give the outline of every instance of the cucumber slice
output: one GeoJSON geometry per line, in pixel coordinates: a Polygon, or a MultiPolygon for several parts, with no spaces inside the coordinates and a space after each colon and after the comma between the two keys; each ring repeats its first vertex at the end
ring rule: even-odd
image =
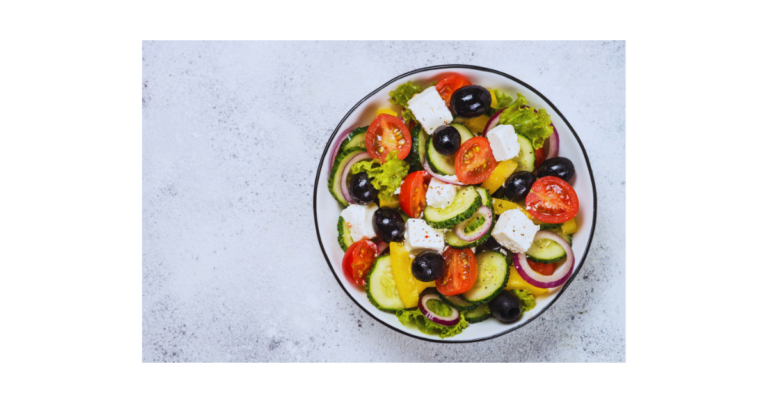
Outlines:
{"type": "Polygon", "coordinates": [[[346,252],[348,248],[353,242],[349,228],[346,224],[343,217],[340,216],[337,226],[338,232],[338,241],[341,248],[346,252]]]}
{"type": "Polygon", "coordinates": [[[340,145],[339,152],[342,152],[356,147],[365,148],[365,139],[368,127],[367,126],[354,129],[348,136],[340,145]]]}
{"type": "Polygon", "coordinates": [[[563,225],[561,224],[551,224],[543,223],[545,224],[540,224],[540,230],[553,230],[558,229],[563,225]]]}
{"type": "Polygon", "coordinates": [[[486,242],[490,238],[492,229],[481,238],[473,242],[469,242],[461,240],[455,233],[452,229],[448,229],[445,234],[444,239],[445,239],[445,243],[455,249],[466,249],[479,246],[486,242]]]}
{"type": "Polygon", "coordinates": [[[534,149],[529,139],[521,135],[517,135],[520,146],[520,151],[517,157],[512,159],[517,162],[518,166],[514,172],[523,171],[533,172],[535,168],[535,161],[536,161],[534,149]]]}
{"type": "Polygon", "coordinates": [[[417,124],[411,132],[412,143],[410,152],[406,158],[406,160],[410,165],[409,173],[424,170],[422,163],[424,155],[426,151],[426,142],[429,140],[425,130],[422,130],[422,126],[417,124]]]}
{"type": "Polygon", "coordinates": [[[424,218],[430,226],[436,229],[447,228],[452,227],[461,222],[471,217],[481,205],[481,198],[473,186],[467,186],[459,190],[452,203],[444,209],[436,208],[431,206],[427,206],[424,211],[424,218]]]}
{"type": "Polygon", "coordinates": [[[479,194],[481,198],[481,203],[489,208],[492,212],[494,211],[493,206],[492,198],[490,194],[489,190],[479,186],[474,187],[479,194]]]}
{"type": "Polygon", "coordinates": [[[491,313],[488,304],[481,304],[474,309],[464,314],[465,320],[469,323],[477,323],[483,321],[491,316],[491,313]]]}
{"type": "Polygon", "coordinates": [[[474,309],[477,305],[466,300],[459,295],[451,296],[446,296],[438,293],[441,299],[447,304],[461,312],[462,311],[468,311],[474,309]]]}
{"type": "Polygon", "coordinates": [[[377,258],[366,279],[366,293],[371,303],[379,309],[385,312],[394,312],[400,309],[406,309],[398,294],[392,272],[390,255],[388,253],[377,258]]]}
{"type": "MultiPolygon", "coordinates": [[[[433,144],[432,137],[430,137],[427,147],[426,156],[431,169],[435,171],[437,174],[449,176],[456,174],[455,167],[455,155],[445,156],[436,151],[433,144]]],[[[460,135],[462,144],[474,136],[466,127],[460,124],[454,123],[450,125],[458,130],[460,135]]]]}
{"type": "Polygon", "coordinates": [[[572,235],[570,234],[564,234],[561,227],[559,227],[559,228],[551,230],[551,231],[564,238],[569,244],[570,245],[572,245],[572,235]]]}
{"type": "Polygon", "coordinates": [[[480,253],[476,256],[478,275],[474,285],[462,296],[469,301],[479,304],[487,303],[497,296],[507,284],[510,274],[510,270],[504,255],[499,252],[491,251],[485,251],[480,253]]]}
{"type": "Polygon", "coordinates": [[[527,258],[535,262],[542,263],[552,263],[560,260],[566,257],[566,253],[563,247],[556,242],[546,239],[538,239],[533,242],[527,253],[527,258]]]}

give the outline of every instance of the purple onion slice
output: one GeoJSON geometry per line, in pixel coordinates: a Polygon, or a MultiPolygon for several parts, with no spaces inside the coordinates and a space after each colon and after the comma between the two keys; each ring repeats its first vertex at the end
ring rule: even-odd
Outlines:
{"type": "Polygon", "coordinates": [[[426,293],[420,297],[418,306],[421,312],[430,320],[438,324],[446,326],[452,326],[456,324],[460,321],[460,316],[459,311],[443,302],[437,294],[433,293],[426,293]],[[447,307],[451,308],[451,314],[447,316],[441,316],[428,308],[427,303],[430,300],[436,300],[447,307]]]}
{"type": "Polygon", "coordinates": [[[329,175],[331,174],[333,166],[341,144],[354,129],[355,128],[348,128],[343,132],[339,135],[337,137],[333,145],[332,152],[329,165],[329,175]]]}
{"type": "Polygon", "coordinates": [[[558,243],[565,250],[566,254],[565,262],[558,267],[552,275],[546,276],[534,271],[527,262],[526,253],[524,252],[514,254],[513,259],[516,270],[524,280],[535,287],[544,288],[552,288],[557,287],[565,283],[570,276],[573,270],[575,261],[573,252],[567,241],[558,235],[549,231],[538,231],[534,238],[534,241],[541,239],[548,239],[558,243]]]}
{"type": "Polygon", "coordinates": [[[481,206],[475,214],[477,215],[481,215],[486,219],[479,229],[470,234],[465,233],[464,228],[475,218],[475,215],[455,226],[454,232],[458,238],[466,242],[473,242],[483,237],[491,228],[493,221],[493,212],[486,206],[481,206]]]}
{"type": "Polygon", "coordinates": [[[350,195],[348,187],[347,178],[352,166],[357,162],[368,159],[371,159],[370,155],[366,152],[363,152],[350,159],[350,160],[344,168],[341,178],[341,188],[342,194],[349,204],[355,204],[350,195]]]}
{"type": "Polygon", "coordinates": [[[433,177],[443,182],[459,186],[466,186],[466,184],[454,179],[449,178],[449,177],[437,174],[431,169],[428,162],[425,157],[423,164],[426,171],[433,177]]]}

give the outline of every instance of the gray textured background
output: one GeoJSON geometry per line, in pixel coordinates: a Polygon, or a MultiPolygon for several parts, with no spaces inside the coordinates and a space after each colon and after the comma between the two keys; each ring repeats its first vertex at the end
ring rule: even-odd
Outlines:
{"type": "Polygon", "coordinates": [[[143,186],[143,361],[148,362],[402,362],[625,361],[625,42],[144,42],[142,58],[143,186]],[[336,124],[359,99],[397,75],[425,66],[450,63],[472,64],[504,71],[535,87],[560,109],[580,136],[588,152],[595,175],[599,211],[592,247],[580,274],[556,304],[535,321],[516,332],[479,344],[447,345],[419,341],[390,330],[369,317],[346,296],[327,267],[316,238],[312,210],[312,195],[316,169],[322,150],[336,124]]]}

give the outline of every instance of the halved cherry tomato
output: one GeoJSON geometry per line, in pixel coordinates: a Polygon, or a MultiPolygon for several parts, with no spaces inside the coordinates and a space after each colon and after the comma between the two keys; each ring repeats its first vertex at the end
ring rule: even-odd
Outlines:
{"type": "Polygon", "coordinates": [[[557,263],[538,263],[533,261],[529,259],[526,259],[531,268],[536,272],[545,276],[549,276],[553,274],[557,267],[557,263]]]}
{"type": "Polygon", "coordinates": [[[544,147],[542,147],[538,149],[535,149],[535,168],[538,168],[541,164],[545,160],[546,156],[544,152],[544,147]]]}
{"type": "Polygon", "coordinates": [[[437,82],[435,86],[437,91],[444,100],[450,109],[450,100],[453,93],[458,89],[462,87],[472,85],[472,83],[464,77],[458,74],[453,74],[449,75],[437,82]]]}
{"type": "Polygon", "coordinates": [[[489,141],[484,137],[478,136],[470,139],[461,145],[455,156],[455,165],[456,175],[459,180],[466,184],[480,184],[490,177],[497,166],[497,162],[493,155],[489,141]]]}
{"type": "Polygon", "coordinates": [[[564,223],[577,215],[579,208],[579,201],[576,193],[572,187],[566,182],[559,178],[552,176],[546,176],[537,180],[533,185],[525,201],[526,208],[533,217],[545,223],[564,223]]]}
{"type": "Polygon", "coordinates": [[[474,284],[477,278],[477,265],[475,255],[471,249],[463,249],[459,250],[448,247],[442,254],[445,262],[446,270],[441,278],[435,281],[436,289],[442,294],[448,296],[461,294],[469,290],[474,284]]]}
{"type": "Polygon", "coordinates": [[[366,278],[378,254],[378,248],[371,240],[362,239],[350,245],[345,254],[342,261],[342,268],[345,276],[349,282],[358,286],[364,286],[366,278]]]}
{"type": "Polygon", "coordinates": [[[404,213],[413,218],[420,218],[426,206],[426,195],[431,178],[427,171],[422,170],[414,172],[408,175],[401,184],[399,198],[399,203],[404,213]]]}
{"type": "Polygon", "coordinates": [[[387,156],[391,151],[398,151],[397,158],[402,160],[406,158],[410,151],[411,147],[411,137],[409,129],[401,120],[394,116],[387,114],[381,114],[373,121],[367,130],[365,142],[366,148],[371,158],[376,159],[384,163],[387,156]]]}

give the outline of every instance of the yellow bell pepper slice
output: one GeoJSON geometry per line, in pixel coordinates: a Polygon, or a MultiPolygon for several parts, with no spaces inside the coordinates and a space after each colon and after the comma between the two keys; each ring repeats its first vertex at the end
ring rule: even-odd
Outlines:
{"type": "Polygon", "coordinates": [[[561,229],[564,234],[572,234],[576,232],[577,230],[577,225],[575,217],[571,219],[562,224],[561,229]]]}
{"type": "Polygon", "coordinates": [[[520,275],[517,271],[513,264],[510,268],[510,276],[507,284],[505,288],[507,290],[517,289],[520,290],[528,290],[535,296],[539,296],[548,293],[550,289],[536,287],[526,282],[520,275]]]}
{"type": "Polygon", "coordinates": [[[534,218],[524,207],[516,203],[501,199],[492,198],[493,207],[496,214],[499,215],[508,210],[517,209],[521,211],[530,219],[537,225],[546,224],[541,221],[534,218]]]}
{"type": "Polygon", "coordinates": [[[380,203],[380,207],[385,208],[398,208],[399,206],[399,199],[397,195],[393,195],[393,197],[391,198],[382,197],[381,193],[379,196],[380,203]]]}
{"type": "Polygon", "coordinates": [[[485,127],[490,119],[490,117],[485,115],[481,115],[474,118],[472,118],[464,122],[464,126],[466,127],[474,134],[482,133],[484,131],[485,127]]]}
{"type": "Polygon", "coordinates": [[[481,187],[488,189],[491,194],[495,193],[504,183],[509,176],[514,172],[518,165],[517,162],[510,159],[498,163],[491,175],[486,181],[481,184],[481,187]]]}
{"type": "Polygon", "coordinates": [[[492,100],[490,107],[496,109],[498,109],[498,101],[495,94],[495,91],[491,90],[489,90],[492,100]]]}
{"type": "Polygon", "coordinates": [[[397,113],[393,110],[389,108],[381,108],[377,110],[377,116],[383,114],[388,114],[393,116],[397,116],[397,113]]]}
{"type": "Polygon", "coordinates": [[[412,260],[408,251],[402,243],[390,242],[390,256],[391,266],[396,288],[399,296],[406,308],[412,308],[417,306],[420,293],[426,288],[434,286],[434,282],[425,283],[418,280],[413,276],[411,267],[412,260]]]}

